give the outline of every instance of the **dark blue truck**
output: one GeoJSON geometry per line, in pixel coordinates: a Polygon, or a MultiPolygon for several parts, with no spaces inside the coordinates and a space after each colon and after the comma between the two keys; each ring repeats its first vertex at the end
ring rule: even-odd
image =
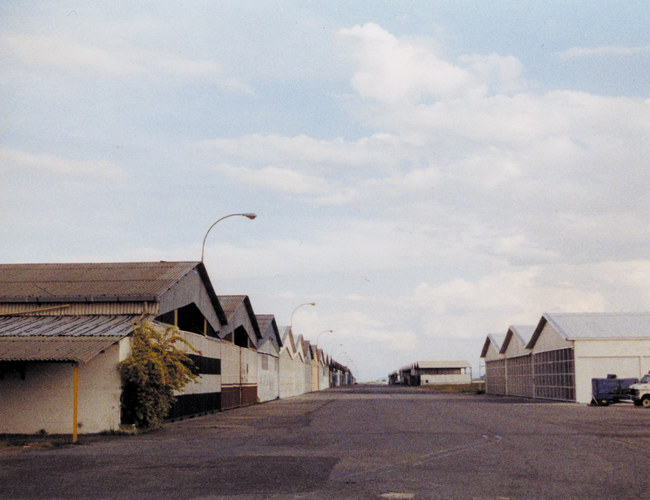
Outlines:
{"type": "Polygon", "coordinates": [[[631,401],[631,396],[628,389],[631,385],[637,382],[638,378],[618,378],[614,375],[608,375],[608,378],[592,378],[592,404],[600,406],[604,406],[624,400],[631,401]]]}

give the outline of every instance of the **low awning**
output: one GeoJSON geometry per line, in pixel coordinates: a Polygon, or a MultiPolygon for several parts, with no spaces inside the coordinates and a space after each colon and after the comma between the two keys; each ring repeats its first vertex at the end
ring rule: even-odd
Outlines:
{"type": "Polygon", "coordinates": [[[125,336],[119,337],[33,337],[0,337],[0,361],[52,361],[87,362],[101,352],[115,343],[120,341],[125,336]]]}
{"type": "Polygon", "coordinates": [[[129,315],[84,315],[80,316],[0,316],[0,361],[60,361],[87,362],[102,351],[130,334],[133,329],[133,324],[140,317],[129,315]]]}

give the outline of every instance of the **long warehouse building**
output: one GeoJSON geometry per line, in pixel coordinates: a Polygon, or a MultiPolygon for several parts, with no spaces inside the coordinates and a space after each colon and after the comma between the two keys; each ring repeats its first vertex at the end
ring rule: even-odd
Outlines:
{"type": "Polygon", "coordinates": [[[480,356],[485,360],[486,374],[486,392],[495,394],[587,403],[591,401],[591,379],[615,375],[620,378],[627,377],[639,378],[650,371],[650,313],[545,313],[535,327],[510,327],[503,341],[497,335],[488,335],[480,356]]]}

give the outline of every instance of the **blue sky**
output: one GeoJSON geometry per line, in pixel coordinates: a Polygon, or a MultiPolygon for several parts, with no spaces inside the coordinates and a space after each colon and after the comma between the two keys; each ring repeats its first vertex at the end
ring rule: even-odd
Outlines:
{"type": "Polygon", "coordinates": [[[258,219],[231,218],[220,223],[208,237],[205,262],[218,294],[249,294],[257,314],[275,314],[279,324],[287,324],[292,310],[304,301],[318,304],[295,312],[294,329],[313,341],[322,330],[321,345],[351,361],[362,379],[376,378],[417,359],[465,359],[477,366],[481,345],[488,333],[505,333],[510,324],[535,324],[543,312],[636,311],[650,308],[650,140],[650,10],[645,2],[76,2],[5,2],[0,8],[0,174],[0,254],[2,262],[66,262],[200,259],[202,238],[213,221],[229,213],[256,212],[258,219]]]}

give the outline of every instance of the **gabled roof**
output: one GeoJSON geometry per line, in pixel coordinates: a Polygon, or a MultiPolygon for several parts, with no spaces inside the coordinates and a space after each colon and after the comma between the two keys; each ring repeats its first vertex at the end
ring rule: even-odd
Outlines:
{"type": "Polygon", "coordinates": [[[522,347],[526,348],[534,332],[536,327],[534,325],[516,326],[513,325],[509,327],[508,331],[502,344],[501,348],[498,352],[502,354],[505,353],[513,337],[517,339],[522,347]]]}
{"type": "Polygon", "coordinates": [[[301,335],[300,338],[302,342],[305,356],[305,359],[309,358],[310,362],[313,358],[313,355],[311,343],[307,340],[301,335]]]}
{"type": "Polygon", "coordinates": [[[281,351],[287,350],[291,358],[294,358],[296,354],[296,347],[292,332],[290,326],[284,326],[280,328],[280,336],[282,343],[282,347],[281,351]]]}
{"type": "Polygon", "coordinates": [[[471,366],[469,362],[465,361],[417,361],[413,364],[415,368],[425,369],[430,368],[466,368],[471,366]]]}
{"type": "Polygon", "coordinates": [[[499,334],[488,334],[484,343],[481,353],[480,357],[482,358],[486,356],[490,343],[493,345],[496,352],[500,352],[500,350],[505,338],[505,335],[499,334]]]}
{"type": "Polygon", "coordinates": [[[302,335],[297,336],[299,337],[294,337],[294,342],[296,350],[296,353],[300,356],[303,361],[307,358],[307,354],[305,351],[306,347],[302,335]]]}
{"type": "Polygon", "coordinates": [[[171,289],[193,271],[197,273],[204,286],[213,309],[221,325],[226,323],[225,315],[213,288],[204,265],[200,262],[160,262],[97,263],[80,263],[0,264],[0,304],[24,304],[32,306],[40,304],[154,303],[160,303],[171,289]]]}
{"type": "Polygon", "coordinates": [[[218,298],[224,310],[228,323],[230,323],[233,316],[240,307],[245,307],[247,314],[257,340],[262,339],[262,334],[250,301],[249,297],[245,295],[220,295],[218,298]]]}
{"type": "Polygon", "coordinates": [[[262,335],[262,339],[258,345],[262,345],[266,342],[274,339],[279,351],[282,347],[282,339],[280,335],[274,315],[270,314],[271,315],[255,315],[262,335]]]}
{"type": "Polygon", "coordinates": [[[137,262],[133,263],[90,263],[68,264],[0,264],[0,302],[106,302],[129,301],[155,301],[175,283],[201,263],[195,262],[137,262]]]}
{"type": "Polygon", "coordinates": [[[650,339],[650,312],[641,312],[637,313],[544,313],[533,333],[530,340],[525,348],[531,349],[535,344],[546,324],[550,323],[559,334],[567,340],[625,339],[650,339]]]}

